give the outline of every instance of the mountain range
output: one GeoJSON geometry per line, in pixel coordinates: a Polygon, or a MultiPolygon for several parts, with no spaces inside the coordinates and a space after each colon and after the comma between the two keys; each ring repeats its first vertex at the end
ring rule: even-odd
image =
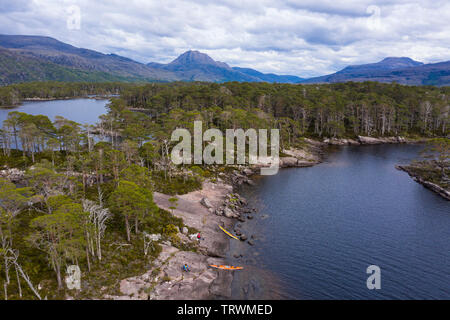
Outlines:
{"type": "Polygon", "coordinates": [[[359,82],[364,81],[375,81],[388,83],[395,82],[407,85],[438,85],[436,86],[450,85],[450,61],[431,64],[425,64],[406,57],[388,57],[381,61],[376,63],[349,66],[333,74],[307,79],[300,82],[305,83],[335,83],[351,81],[359,82]]]}
{"type": "Polygon", "coordinates": [[[0,35],[0,85],[5,85],[22,82],[55,80],[60,81],[138,81],[142,82],[151,81],[198,81],[221,82],[233,81],[246,82],[309,83],[331,83],[351,81],[364,81],[397,82],[401,84],[416,85],[450,85],[450,61],[431,64],[424,64],[406,57],[389,57],[376,63],[349,66],[333,74],[308,79],[304,79],[294,75],[286,75],[266,74],[250,68],[230,67],[227,63],[214,60],[206,54],[196,51],[187,51],[171,62],[167,64],[152,62],[144,64],[125,57],[113,54],[106,54],[83,48],[78,48],[49,37],[16,35],[0,35]]]}

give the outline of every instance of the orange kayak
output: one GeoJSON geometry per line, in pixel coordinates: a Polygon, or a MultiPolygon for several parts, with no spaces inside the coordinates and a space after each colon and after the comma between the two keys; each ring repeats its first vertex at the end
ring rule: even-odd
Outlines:
{"type": "Polygon", "coordinates": [[[211,267],[224,270],[242,270],[243,268],[244,267],[239,267],[223,265],[210,265],[210,267],[211,267]]]}

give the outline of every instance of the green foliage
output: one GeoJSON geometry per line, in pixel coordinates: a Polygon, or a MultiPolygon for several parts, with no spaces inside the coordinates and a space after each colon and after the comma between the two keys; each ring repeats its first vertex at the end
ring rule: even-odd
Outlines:
{"type": "Polygon", "coordinates": [[[55,201],[53,204],[59,203],[52,214],[45,215],[34,218],[29,225],[35,230],[27,239],[31,245],[37,248],[45,253],[55,272],[57,277],[58,289],[63,287],[61,271],[68,259],[74,263],[83,256],[86,243],[85,232],[83,220],[86,213],[84,213],[81,205],[64,199],[64,201],[55,201]]]}
{"type": "Polygon", "coordinates": [[[180,195],[188,193],[197,190],[201,189],[202,184],[200,179],[196,177],[190,177],[176,176],[166,179],[163,172],[154,172],[152,176],[155,184],[155,191],[170,195],[180,195]]]}
{"type": "Polygon", "coordinates": [[[140,223],[145,220],[147,216],[151,215],[156,211],[156,207],[153,201],[153,196],[150,190],[141,187],[132,181],[120,180],[116,189],[111,194],[109,200],[109,204],[112,211],[123,216],[125,221],[125,227],[127,234],[127,240],[131,242],[131,236],[130,219],[135,220],[135,232],[138,233],[138,228],[140,223]]]}

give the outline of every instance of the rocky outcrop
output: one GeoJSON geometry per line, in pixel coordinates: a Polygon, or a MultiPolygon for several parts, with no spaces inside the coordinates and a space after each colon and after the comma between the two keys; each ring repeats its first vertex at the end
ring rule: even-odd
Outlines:
{"type": "Polygon", "coordinates": [[[329,145],[335,145],[339,146],[348,145],[363,145],[386,144],[403,143],[414,142],[412,141],[400,136],[396,137],[376,137],[362,136],[358,136],[356,140],[352,139],[340,138],[327,138],[323,140],[323,143],[329,145]]]}
{"type": "Polygon", "coordinates": [[[403,171],[407,172],[412,179],[418,183],[422,184],[423,186],[436,193],[448,200],[450,200],[450,191],[440,186],[435,183],[428,181],[424,179],[417,174],[415,172],[413,168],[408,166],[405,166],[397,165],[396,168],[403,171]]]}
{"type": "Polygon", "coordinates": [[[356,140],[350,139],[344,139],[332,138],[331,138],[324,139],[323,143],[330,145],[360,145],[360,142],[356,140]]]}
{"type": "Polygon", "coordinates": [[[405,143],[408,141],[404,138],[399,136],[397,137],[377,137],[379,138],[363,136],[358,136],[358,141],[362,144],[386,144],[401,143],[405,143]]]}
{"type": "Polygon", "coordinates": [[[232,280],[232,274],[229,272],[219,271],[208,266],[214,264],[223,264],[225,260],[218,258],[213,258],[193,252],[182,251],[168,245],[162,244],[163,250],[159,257],[154,262],[154,267],[143,275],[138,276],[125,279],[120,282],[120,291],[122,295],[118,296],[106,296],[105,298],[120,300],[186,300],[190,299],[195,300],[200,300],[218,298],[231,298],[231,288],[229,285],[232,280]],[[189,265],[190,271],[186,272],[181,268],[185,264],[189,265]]]}
{"type": "Polygon", "coordinates": [[[25,171],[14,168],[10,168],[12,169],[8,169],[0,170],[0,177],[9,180],[14,183],[18,183],[23,181],[25,175],[25,171]]]}
{"type": "Polygon", "coordinates": [[[209,208],[213,208],[212,204],[210,202],[207,198],[202,198],[202,200],[200,202],[202,205],[209,209],[209,208]]]}
{"type": "MultiPolygon", "coordinates": [[[[145,274],[135,277],[124,279],[120,282],[120,294],[113,296],[105,296],[106,299],[115,299],[119,300],[128,299],[192,299],[197,300],[202,299],[231,298],[231,290],[232,272],[209,268],[210,264],[226,264],[225,257],[229,247],[229,237],[219,229],[218,224],[228,229],[232,227],[233,221],[224,214],[219,215],[211,213],[220,208],[228,208],[234,217],[237,212],[237,205],[245,201],[232,193],[232,186],[222,183],[214,183],[206,181],[203,185],[203,189],[179,196],[177,209],[173,210],[173,214],[182,219],[185,225],[200,231],[203,240],[198,241],[195,234],[189,237],[187,228],[183,228],[177,236],[183,241],[197,244],[197,252],[183,251],[176,248],[169,242],[161,243],[162,251],[152,266],[145,274]],[[186,273],[182,268],[184,264],[188,265],[191,271],[186,273]]],[[[154,202],[162,209],[169,210],[171,196],[154,192],[154,202]]]]}

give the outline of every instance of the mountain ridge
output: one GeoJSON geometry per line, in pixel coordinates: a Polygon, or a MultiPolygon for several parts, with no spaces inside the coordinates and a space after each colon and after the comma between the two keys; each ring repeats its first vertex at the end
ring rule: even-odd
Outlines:
{"type": "Polygon", "coordinates": [[[393,82],[408,85],[434,85],[439,86],[450,85],[450,61],[429,64],[425,64],[407,57],[387,57],[379,62],[348,66],[332,74],[306,79],[291,75],[279,75],[271,73],[263,73],[254,69],[231,66],[224,62],[216,61],[206,54],[195,50],[190,50],[183,53],[168,64],[153,62],[144,64],[116,54],[105,54],[94,50],[79,48],[50,37],[19,35],[0,35],[0,85],[6,85],[19,82],[52,80],[59,81],[129,81],[138,82],[161,81],[198,81],[219,82],[236,81],[241,82],[300,83],[304,84],[323,83],[334,83],[351,81],[360,82],[364,81],[393,82]]]}
{"type": "Polygon", "coordinates": [[[332,74],[302,80],[300,83],[306,84],[321,83],[338,83],[352,81],[356,82],[373,81],[388,83],[394,82],[406,85],[432,85],[441,86],[450,85],[450,61],[446,61],[437,63],[425,64],[421,62],[415,61],[407,57],[387,57],[380,61],[375,63],[349,66],[332,74]]]}

